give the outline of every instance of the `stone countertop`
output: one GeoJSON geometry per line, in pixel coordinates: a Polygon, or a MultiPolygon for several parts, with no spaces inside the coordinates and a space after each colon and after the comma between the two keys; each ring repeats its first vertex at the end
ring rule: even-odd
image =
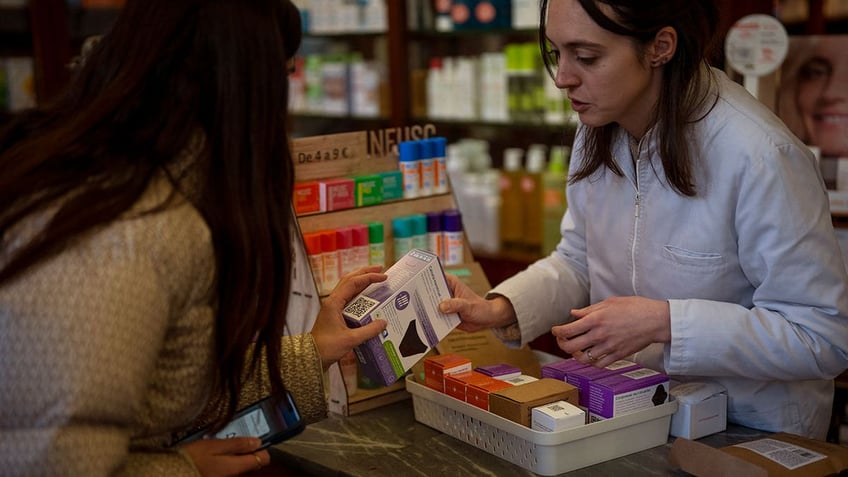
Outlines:
{"type": "MultiPolygon", "coordinates": [[[[532,472],[417,422],[414,417],[412,400],[406,400],[349,417],[331,414],[328,419],[308,426],[302,434],[271,448],[273,465],[294,472],[319,477],[429,476],[448,475],[455,477],[497,476],[502,477],[538,475],[532,472]]],[[[668,453],[675,438],[670,437],[667,444],[563,474],[570,477],[669,476],[685,476],[689,474],[673,468],[668,461],[668,453]]],[[[698,441],[716,447],[720,447],[761,437],[767,433],[746,428],[730,425],[725,432],[706,437],[698,441]]]]}

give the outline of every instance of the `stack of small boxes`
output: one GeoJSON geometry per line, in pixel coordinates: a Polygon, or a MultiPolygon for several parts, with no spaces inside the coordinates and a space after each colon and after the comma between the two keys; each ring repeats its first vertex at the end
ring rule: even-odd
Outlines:
{"type": "Polygon", "coordinates": [[[585,424],[585,413],[576,406],[578,394],[576,388],[562,380],[546,378],[539,379],[523,374],[519,368],[505,364],[481,366],[472,370],[472,364],[469,359],[454,353],[427,357],[424,362],[425,385],[433,389],[522,425],[543,431],[554,431],[585,424]]]}
{"type": "Polygon", "coordinates": [[[571,358],[542,366],[542,376],[565,381],[577,387],[579,394],[579,406],[588,413],[589,422],[594,422],[615,417],[666,403],[669,399],[669,378],[665,374],[646,368],[628,360],[619,360],[603,368],[587,365],[571,358]]]}

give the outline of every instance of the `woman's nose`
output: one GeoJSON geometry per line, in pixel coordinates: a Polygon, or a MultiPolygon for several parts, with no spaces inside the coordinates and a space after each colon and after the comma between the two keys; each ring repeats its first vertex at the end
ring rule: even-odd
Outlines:
{"type": "Polygon", "coordinates": [[[822,92],[822,96],[828,99],[840,99],[848,101],[848,64],[840,64],[835,66],[833,73],[828,80],[822,92]]]}
{"type": "Polygon", "coordinates": [[[573,73],[561,62],[557,67],[555,81],[556,86],[561,89],[567,89],[575,87],[579,84],[579,78],[573,73]]]}

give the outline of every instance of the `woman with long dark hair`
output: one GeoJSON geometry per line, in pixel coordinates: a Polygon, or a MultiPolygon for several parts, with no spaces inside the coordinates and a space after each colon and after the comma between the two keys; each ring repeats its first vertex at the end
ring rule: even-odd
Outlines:
{"type": "Polygon", "coordinates": [[[350,331],[341,319],[341,307],[368,284],[386,279],[379,268],[368,267],[348,275],[323,303],[311,333],[283,337],[287,318],[306,320],[289,301],[294,269],[309,274],[294,237],[297,232],[291,201],[294,175],[286,131],[288,65],[302,39],[299,13],[289,0],[129,0],[112,28],[81,61],[65,94],[46,106],[19,114],[0,133],[0,434],[0,468],[13,474],[130,475],[230,475],[268,464],[269,455],[253,439],[205,440],[174,447],[175,438],[198,425],[201,411],[218,429],[252,398],[268,394],[279,397],[288,389],[308,420],[326,415],[322,371],[353,347],[382,331],[382,323],[350,331]]]}

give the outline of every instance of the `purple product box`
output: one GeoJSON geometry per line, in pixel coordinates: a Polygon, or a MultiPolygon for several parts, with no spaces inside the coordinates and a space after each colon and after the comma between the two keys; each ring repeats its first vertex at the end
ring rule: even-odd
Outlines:
{"type": "Polygon", "coordinates": [[[384,282],[372,283],[346,305],[342,314],[348,327],[357,328],[378,319],[386,320],[387,328],[377,336],[357,346],[355,350],[362,371],[373,381],[387,386],[392,384],[407,372],[461,322],[457,314],[443,314],[438,309],[438,304],[452,295],[437,255],[425,250],[412,249],[385,272],[388,277],[384,282]]]}
{"type": "Polygon", "coordinates": [[[511,379],[519,376],[523,373],[520,368],[506,364],[494,364],[496,365],[481,366],[474,369],[474,371],[487,375],[496,379],[503,380],[511,379]]]}
{"type": "Polygon", "coordinates": [[[562,381],[566,381],[567,372],[589,366],[573,358],[566,359],[544,365],[541,368],[541,378],[550,378],[562,381]]]}
{"type": "Polygon", "coordinates": [[[589,421],[594,422],[653,407],[666,403],[669,399],[669,379],[667,375],[647,368],[641,368],[610,376],[591,382],[589,386],[589,421]]]}
{"type": "Polygon", "coordinates": [[[567,372],[566,377],[566,382],[573,385],[578,389],[579,397],[579,406],[588,409],[589,403],[589,382],[600,379],[605,377],[640,368],[641,366],[633,362],[625,360],[619,360],[603,368],[598,368],[594,366],[588,366],[567,372]]]}

